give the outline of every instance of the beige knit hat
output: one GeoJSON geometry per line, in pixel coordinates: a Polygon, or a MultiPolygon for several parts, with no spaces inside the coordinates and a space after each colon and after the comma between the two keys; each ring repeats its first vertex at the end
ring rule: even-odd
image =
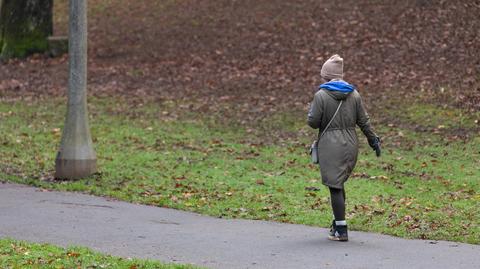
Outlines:
{"type": "Polygon", "coordinates": [[[332,56],[323,64],[323,65],[321,69],[321,77],[327,80],[338,79],[342,79],[343,77],[343,58],[336,54],[332,56]]]}

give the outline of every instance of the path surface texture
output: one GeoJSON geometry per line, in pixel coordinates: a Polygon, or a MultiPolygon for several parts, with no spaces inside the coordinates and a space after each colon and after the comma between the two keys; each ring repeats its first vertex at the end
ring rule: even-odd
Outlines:
{"type": "Polygon", "coordinates": [[[378,234],[359,232],[350,232],[350,242],[333,242],[326,239],[327,229],[305,226],[262,221],[220,219],[182,211],[127,203],[76,193],[66,193],[42,190],[20,185],[0,183],[0,237],[6,237],[37,242],[46,242],[64,246],[73,245],[87,246],[95,250],[119,256],[157,259],[168,262],[191,263],[209,268],[376,268],[480,268],[480,246],[452,242],[438,241],[406,240],[378,234]]]}

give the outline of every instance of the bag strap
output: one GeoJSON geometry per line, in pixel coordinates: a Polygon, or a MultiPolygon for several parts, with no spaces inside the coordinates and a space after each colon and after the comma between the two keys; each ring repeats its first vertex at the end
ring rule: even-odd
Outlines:
{"type": "Polygon", "coordinates": [[[340,108],[343,102],[343,100],[341,100],[334,114],[330,120],[325,128],[319,136],[317,141],[319,142],[319,141],[324,134],[331,124],[336,115],[337,115],[340,108]]]}

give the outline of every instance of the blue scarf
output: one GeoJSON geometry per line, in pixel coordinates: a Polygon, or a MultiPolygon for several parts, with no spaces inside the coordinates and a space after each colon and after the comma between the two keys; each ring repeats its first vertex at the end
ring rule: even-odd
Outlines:
{"type": "Polygon", "coordinates": [[[320,89],[325,89],[333,91],[337,91],[345,93],[353,92],[351,91],[355,90],[355,86],[352,85],[344,81],[331,81],[320,85],[319,88],[320,89]]]}

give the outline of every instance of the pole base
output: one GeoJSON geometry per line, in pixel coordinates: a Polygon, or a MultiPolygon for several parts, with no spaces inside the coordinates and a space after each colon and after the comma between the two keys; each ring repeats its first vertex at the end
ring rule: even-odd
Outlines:
{"type": "Polygon", "coordinates": [[[96,159],[71,160],[61,159],[55,159],[55,179],[70,180],[79,179],[87,177],[93,174],[97,171],[96,159]]]}

